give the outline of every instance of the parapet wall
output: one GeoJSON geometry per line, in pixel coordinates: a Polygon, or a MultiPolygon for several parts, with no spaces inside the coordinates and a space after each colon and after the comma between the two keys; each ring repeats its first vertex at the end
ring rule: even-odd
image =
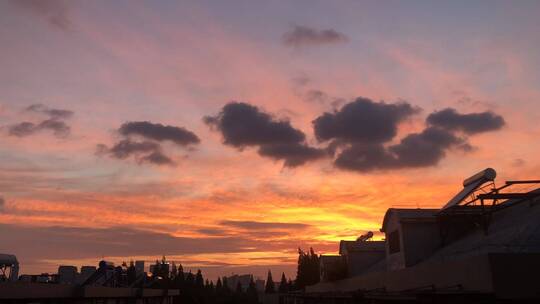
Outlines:
{"type": "Polygon", "coordinates": [[[540,296],[540,286],[535,279],[540,272],[540,254],[508,253],[499,253],[495,254],[487,254],[459,260],[428,262],[400,270],[394,271],[371,273],[338,281],[317,284],[306,288],[306,293],[351,292],[381,289],[387,292],[402,292],[429,287],[435,290],[445,290],[458,287],[465,293],[496,294],[498,298],[527,298],[540,296]]]}

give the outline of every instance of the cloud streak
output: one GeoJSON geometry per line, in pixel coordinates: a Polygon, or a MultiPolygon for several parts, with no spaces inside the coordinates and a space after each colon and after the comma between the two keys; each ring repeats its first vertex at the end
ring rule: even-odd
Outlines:
{"type": "Polygon", "coordinates": [[[153,232],[124,227],[96,228],[62,227],[55,226],[49,227],[31,227],[14,225],[0,224],[3,232],[0,236],[0,241],[5,244],[14,244],[18,252],[26,258],[35,259],[54,257],[58,259],[67,258],[91,258],[103,255],[114,256],[152,255],[167,254],[180,254],[241,252],[253,248],[256,244],[248,239],[237,237],[222,237],[200,238],[176,237],[166,233],[153,232]]]}
{"type": "Polygon", "coordinates": [[[97,144],[97,155],[108,155],[117,159],[123,160],[133,156],[137,161],[139,163],[148,163],[158,165],[175,165],[174,161],[164,154],[159,144],[151,141],[144,141],[138,142],[127,139],[122,139],[111,147],[110,148],[102,144],[97,144]]]}
{"type": "Polygon", "coordinates": [[[249,230],[262,230],[285,229],[289,229],[294,230],[301,229],[305,229],[311,226],[306,224],[300,223],[293,223],[271,222],[245,221],[238,221],[226,220],[219,223],[224,226],[228,226],[238,228],[249,230]]]}
{"type": "Polygon", "coordinates": [[[125,136],[138,135],[147,139],[158,141],[170,141],[181,146],[186,146],[192,144],[196,144],[200,142],[200,139],[192,132],[181,127],[165,125],[157,123],[153,123],[146,121],[137,121],[133,122],[125,122],[118,130],[119,133],[125,136]]]}
{"type": "Polygon", "coordinates": [[[66,119],[70,118],[75,114],[71,111],[63,109],[49,108],[48,106],[41,104],[35,104],[28,106],[25,110],[25,111],[48,115],[51,119],[66,119]]]}

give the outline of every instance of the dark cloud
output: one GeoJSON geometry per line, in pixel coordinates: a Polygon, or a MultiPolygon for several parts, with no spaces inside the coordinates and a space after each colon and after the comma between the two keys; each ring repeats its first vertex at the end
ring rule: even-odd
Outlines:
{"type": "MultiPolygon", "coordinates": [[[[377,102],[367,98],[360,97],[331,112],[323,113],[313,121],[314,135],[320,143],[328,143],[325,148],[310,147],[306,142],[304,133],[291,125],[289,121],[277,119],[252,105],[234,102],[227,104],[218,115],[205,117],[205,123],[222,133],[225,144],[241,149],[250,146],[257,147],[259,155],[277,160],[283,160],[286,167],[294,167],[325,157],[335,156],[334,164],[337,168],[361,172],[435,166],[443,159],[450,150],[472,151],[473,147],[468,143],[468,136],[483,132],[500,129],[504,124],[504,120],[501,116],[491,112],[460,114],[451,108],[430,114],[426,120],[426,126],[423,131],[406,135],[397,142],[396,137],[400,123],[418,113],[420,109],[407,102],[387,103],[383,101],[377,102]]],[[[314,99],[328,97],[321,91],[311,90],[314,99]]]]}
{"type": "Polygon", "coordinates": [[[324,103],[328,101],[329,97],[326,93],[320,90],[312,89],[314,90],[308,90],[305,95],[305,100],[313,102],[322,103],[324,103]]]}
{"type": "Polygon", "coordinates": [[[489,111],[479,113],[461,114],[454,109],[448,108],[443,110],[432,113],[427,117],[427,122],[431,125],[438,126],[450,130],[457,131],[461,131],[467,134],[474,134],[502,129],[501,128],[505,125],[505,119],[501,116],[489,111]]]}
{"type": "Polygon", "coordinates": [[[240,221],[227,220],[220,222],[221,225],[250,230],[261,230],[284,229],[294,229],[298,230],[305,229],[310,227],[310,225],[299,223],[293,223],[271,222],[245,221],[240,221]]]}
{"type": "Polygon", "coordinates": [[[69,135],[71,128],[64,122],[59,120],[53,119],[49,119],[41,122],[37,127],[38,130],[51,130],[58,137],[64,137],[68,135],[69,135]]]}
{"type": "Polygon", "coordinates": [[[110,148],[102,144],[97,145],[97,154],[102,155],[106,154],[117,159],[125,159],[133,156],[138,163],[148,163],[156,165],[175,165],[175,161],[164,153],[160,141],[170,141],[178,145],[183,147],[194,144],[198,144],[200,140],[193,132],[181,127],[171,126],[145,121],[137,121],[135,122],[127,122],[121,125],[118,132],[123,138],[110,148]],[[139,136],[145,139],[141,141],[136,141],[130,136],[139,136]]]}
{"type": "Polygon", "coordinates": [[[146,153],[150,153],[159,150],[159,144],[153,142],[147,141],[139,142],[135,142],[128,139],[125,139],[120,141],[108,150],[113,156],[120,159],[124,159],[134,154],[146,153]]]}
{"type": "Polygon", "coordinates": [[[63,0],[12,0],[11,3],[29,12],[38,17],[43,18],[52,26],[58,29],[63,30],[68,30],[72,28],[72,22],[69,17],[69,1],[63,0]]]}
{"type": "Polygon", "coordinates": [[[327,151],[320,149],[311,147],[304,144],[275,144],[273,145],[264,145],[259,148],[258,153],[263,156],[266,156],[278,160],[284,160],[284,165],[287,167],[296,167],[304,164],[307,162],[319,159],[327,156],[327,151]]]}
{"type": "Polygon", "coordinates": [[[218,115],[205,117],[204,120],[208,125],[217,130],[222,134],[224,140],[224,144],[241,149],[250,146],[254,146],[259,147],[258,153],[263,156],[278,160],[285,160],[284,165],[288,167],[294,167],[305,163],[309,161],[318,159],[326,155],[322,150],[308,146],[305,142],[305,134],[301,131],[292,127],[289,121],[276,119],[269,114],[262,111],[255,106],[246,103],[232,102],[224,106],[222,110],[218,115]]]}
{"type": "Polygon", "coordinates": [[[110,148],[102,144],[97,145],[97,154],[102,155],[106,154],[114,158],[121,159],[126,159],[132,156],[140,163],[149,163],[157,165],[173,165],[175,162],[161,152],[161,147],[158,143],[151,141],[144,141],[138,142],[127,139],[123,139],[110,148]]]}
{"type": "Polygon", "coordinates": [[[466,151],[470,149],[468,144],[465,139],[460,138],[448,131],[443,129],[432,127],[428,127],[420,133],[416,133],[410,134],[403,138],[400,143],[389,147],[389,150],[396,155],[398,162],[398,166],[403,167],[423,167],[436,165],[445,155],[445,151],[452,147],[460,148],[466,151]]]}
{"type": "Polygon", "coordinates": [[[348,37],[342,33],[339,32],[333,29],[328,29],[320,30],[312,28],[305,26],[296,26],[284,34],[282,38],[284,45],[293,47],[312,46],[331,44],[343,43],[348,41],[348,37]]]}
{"type": "Polygon", "coordinates": [[[53,131],[54,135],[58,137],[66,137],[70,132],[71,128],[64,122],[60,120],[52,119],[48,119],[36,124],[29,122],[22,122],[8,127],[8,133],[13,136],[22,137],[32,135],[40,131],[44,130],[48,130],[53,131]]]}
{"type": "Polygon", "coordinates": [[[164,141],[169,140],[181,146],[200,143],[200,139],[192,132],[181,127],[164,125],[157,123],[153,123],[146,121],[137,121],[135,122],[126,122],[119,128],[118,132],[124,136],[137,135],[150,139],[158,141],[164,141]]]}
{"type": "Polygon", "coordinates": [[[336,167],[347,170],[366,172],[377,170],[381,170],[411,168],[415,168],[433,166],[439,163],[444,157],[448,149],[453,148],[458,148],[468,151],[470,147],[465,139],[459,138],[452,133],[443,129],[432,127],[428,127],[420,133],[409,134],[405,137],[397,144],[386,147],[379,143],[368,144],[362,143],[354,143],[340,152],[335,160],[336,167]]]}
{"type": "Polygon", "coordinates": [[[23,137],[34,134],[36,130],[36,126],[34,123],[28,122],[22,122],[17,124],[9,126],[8,129],[8,133],[13,136],[22,137],[23,137]]]}
{"type": "Polygon", "coordinates": [[[228,234],[227,232],[221,229],[207,228],[200,228],[202,229],[197,229],[196,232],[198,232],[198,233],[210,236],[223,236],[228,234]]]}
{"type": "Polygon", "coordinates": [[[419,111],[420,110],[405,102],[391,104],[383,102],[375,102],[366,98],[359,97],[356,100],[345,105],[339,110],[332,113],[327,112],[315,119],[313,123],[315,135],[319,141],[337,140],[341,141],[370,143],[370,144],[386,142],[390,140],[397,134],[398,124],[402,121],[419,111]]]}
{"type": "Polygon", "coordinates": [[[292,127],[289,121],[275,119],[270,115],[261,111],[255,106],[246,103],[232,102],[225,105],[222,110],[218,115],[205,117],[204,120],[208,125],[214,127],[222,133],[225,144],[240,148],[248,146],[271,144],[277,144],[298,143],[305,140],[305,136],[303,132],[292,127]]]}
{"type": "Polygon", "coordinates": [[[41,131],[48,130],[53,132],[56,137],[65,137],[69,135],[71,128],[64,120],[73,116],[73,112],[68,110],[50,108],[42,104],[33,104],[24,109],[24,112],[31,112],[45,115],[49,117],[49,118],[37,123],[25,121],[7,127],[9,135],[19,137],[23,137],[32,135],[41,131]]]}
{"type": "Polygon", "coordinates": [[[0,198],[0,212],[3,212],[4,210],[5,204],[5,200],[1,195],[0,198]]]}
{"type": "Polygon", "coordinates": [[[339,153],[333,164],[338,168],[346,170],[364,172],[373,171],[379,169],[389,169],[396,161],[393,155],[388,152],[382,144],[353,144],[339,153]]]}
{"type": "Polygon", "coordinates": [[[63,119],[67,119],[73,116],[74,113],[71,111],[63,109],[60,109],[50,108],[45,105],[41,104],[35,104],[28,106],[25,110],[29,112],[31,112],[40,113],[48,115],[51,119],[55,119],[59,120],[63,119]]]}
{"type": "Polygon", "coordinates": [[[141,158],[141,162],[146,162],[158,165],[173,165],[174,161],[160,151],[155,151],[141,158]]]}

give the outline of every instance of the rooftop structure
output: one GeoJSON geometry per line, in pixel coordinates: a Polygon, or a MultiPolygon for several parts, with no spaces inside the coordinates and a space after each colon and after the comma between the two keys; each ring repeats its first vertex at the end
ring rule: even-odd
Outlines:
{"type": "Polygon", "coordinates": [[[385,245],[386,251],[386,265],[388,270],[396,270],[411,266],[416,264],[434,252],[439,247],[440,243],[439,230],[436,217],[437,209],[397,209],[391,208],[386,212],[381,231],[385,233],[386,239],[385,245]]]}
{"type": "Polygon", "coordinates": [[[76,279],[78,275],[78,271],[76,266],[75,266],[62,265],[58,267],[58,283],[63,284],[74,284],[76,279]]]}
{"type": "Polygon", "coordinates": [[[342,241],[339,248],[340,256],[321,258],[327,273],[330,263],[360,250],[365,246],[364,255],[369,245],[376,251],[377,246],[384,248],[382,258],[365,266],[365,260],[348,260],[349,268],[360,265],[363,270],[355,273],[349,271],[345,279],[333,280],[324,280],[320,283],[306,288],[306,294],[290,295],[284,299],[286,304],[292,301],[299,303],[309,302],[316,298],[318,303],[335,302],[338,298],[341,303],[348,303],[359,297],[371,303],[377,303],[389,300],[432,300],[443,299],[448,302],[457,297],[461,299],[499,300],[540,299],[540,287],[535,279],[540,271],[540,184],[540,180],[528,180],[508,181],[497,187],[495,170],[488,168],[464,180],[462,189],[440,209],[388,209],[384,217],[381,230],[385,235],[385,241],[377,245],[362,238],[358,241],[342,241]]]}

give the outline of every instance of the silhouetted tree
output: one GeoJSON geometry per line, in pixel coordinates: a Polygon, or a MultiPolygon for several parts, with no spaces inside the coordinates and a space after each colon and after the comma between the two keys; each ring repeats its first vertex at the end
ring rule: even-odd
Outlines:
{"type": "Polygon", "coordinates": [[[307,285],[312,285],[318,283],[320,280],[320,257],[314,252],[313,248],[310,248],[309,261],[309,275],[307,283],[307,285]]]}
{"type": "Polygon", "coordinates": [[[173,261],[171,265],[171,271],[170,276],[171,274],[171,278],[175,278],[177,275],[177,268],[175,262],[173,261]]]}
{"type": "Polygon", "coordinates": [[[306,286],[315,284],[319,282],[320,278],[320,274],[319,257],[311,247],[309,253],[306,253],[299,248],[298,269],[297,267],[296,289],[304,289],[306,286]]]}
{"type": "Polygon", "coordinates": [[[223,290],[224,295],[227,296],[231,294],[231,289],[228,283],[227,277],[223,276],[222,278],[223,290]]]}
{"type": "Polygon", "coordinates": [[[204,281],[201,270],[199,269],[195,277],[195,288],[196,288],[202,291],[204,286],[204,281]]]}
{"type": "Polygon", "coordinates": [[[287,293],[289,290],[287,280],[284,273],[282,273],[282,274],[278,290],[280,294],[281,293],[287,293]]]}
{"type": "Polygon", "coordinates": [[[221,278],[218,277],[218,279],[216,283],[216,288],[215,288],[217,293],[223,292],[222,291],[223,287],[222,283],[221,278]]]}
{"type": "Polygon", "coordinates": [[[253,304],[259,303],[258,302],[258,294],[256,286],[252,275],[250,279],[249,285],[246,292],[247,295],[247,299],[248,303],[253,304]]]}
{"type": "Polygon", "coordinates": [[[136,280],[136,271],[135,266],[133,260],[130,261],[130,265],[127,269],[127,275],[128,285],[129,285],[133,284],[136,280]]]}
{"type": "Polygon", "coordinates": [[[265,293],[270,293],[268,294],[275,293],[275,284],[273,280],[272,275],[270,270],[268,270],[267,278],[265,288],[265,293]]]}
{"type": "Polygon", "coordinates": [[[294,282],[289,278],[288,282],[287,283],[288,291],[292,291],[296,289],[295,286],[294,282]]]}
{"type": "Polygon", "coordinates": [[[242,287],[240,281],[237,282],[237,283],[235,292],[237,293],[241,293],[243,292],[242,287]]]}
{"type": "Polygon", "coordinates": [[[187,275],[186,274],[185,283],[185,289],[187,289],[192,290],[195,285],[195,278],[191,271],[191,269],[187,275]]]}
{"type": "Polygon", "coordinates": [[[174,278],[173,285],[176,289],[178,289],[182,292],[183,292],[185,285],[185,277],[183,267],[181,264],[179,264],[176,273],[176,277],[174,278]]]}

